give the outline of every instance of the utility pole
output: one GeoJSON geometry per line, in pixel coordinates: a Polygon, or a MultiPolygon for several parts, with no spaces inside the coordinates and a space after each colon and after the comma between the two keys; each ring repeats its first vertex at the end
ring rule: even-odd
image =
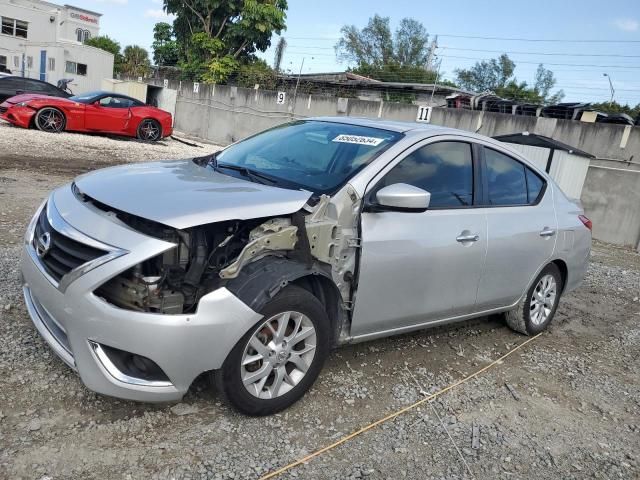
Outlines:
{"type": "MultiPolygon", "coordinates": [[[[303,57],[300,68],[296,83],[293,97],[292,114],[293,115],[295,115],[295,108],[297,96],[298,86],[299,88],[300,78],[302,73],[305,60],[305,57],[303,57]]],[[[315,59],[311,56],[311,60],[315,59]]]]}
{"type": "Polygon", "coordinates": [[[435,82],[434,82],[431,94],[430,101],[430,105],[433,106],[433,99],[435,91],[439,78],[440,67],[441,65],[442,60],[440,59],[438,62],[437,72],[435,82]]]}
{"type": "Polygon", "coordinates": [[[437,34],[429,46],[428,51],[426,65],[426,70],[431,71],[435,70],[434,65],[435,50],[438,48],[438,39],[437,34]]]}
{"type": "Polygon", "coordinates": [[[615,92],[610,75],[606,74],[608,73],[603,73],[603,76],[607,77],[609,82],[611,94],[610,102],[610,106],[611,106],[614,100],[614,96],[615,92]]]}

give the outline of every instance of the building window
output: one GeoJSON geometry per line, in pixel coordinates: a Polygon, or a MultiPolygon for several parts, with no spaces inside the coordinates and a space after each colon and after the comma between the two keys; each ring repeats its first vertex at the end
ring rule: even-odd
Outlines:
{"type": "Polygon", "coordinates": [[[65,69],[66,73],[77,74],[77,75],[86,76],[87,74],[87,66],[88,65],[79,63],[67,61],[66,63],[66,67],[65,69]]]}
{"type": "Polygon", "coordinates": [[[7,68],[7,57],[5,56],[0,55],[0,71],[7,68]]]}
{"type": "Polygon", "coordinates": [[[2,17],[1,22],[1,27],[0,32],[4,34],[18,37],[27,38],[28,22],[14,19],[6,17],[2,17]]]}
{"type": "Polygon", "coordinates": [[[33,58],[32,56],[28,56],[26,57],[27,69],[32,69],[33,67],[33,58]]]}
{"type": "Polygon", "coordinates": [[[89,39],[91,38],[91,32],[88,30],[84,30],[80,28],[79,28],[75,30],[77,42],[78,41],[84,43],[89,39]]]}
{"type": "Polygon", "coordinates": [[[48,70],[51,71],[55,71],[55,58],[50,58],[52,57],[48,58],[48,70]]]}
{"type": "Polygon", "coordinates": [[[14,68],[19,68],[20,66],[20,57],[18,56],[14,56],[13,58],[14,68]]]}

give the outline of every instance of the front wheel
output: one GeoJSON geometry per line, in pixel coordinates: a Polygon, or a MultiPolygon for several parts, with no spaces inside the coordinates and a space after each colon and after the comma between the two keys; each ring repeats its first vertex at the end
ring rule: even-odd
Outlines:
{"type": "Polygon", "coordinates": [[[139,124],[137,131],[137,138],[141,140],[154,142],[160,140],[162,136],[162,132],[160,124],[156,120],[150,119],[145,119],[139,124]]]}
{"type": "Polygon", "coordinates": [[[66,117],[61,111],[56,108],[50,107],[46,107],[39,110],[36,114],[34,122],[37,128],[42,131],[53,133],[58,133],[64,130],[66,123],[66,117]]]}
{"type": "Polygon", "coordinates": [[[552,320],[558,306],[563,284],[561,272],[555,264],[548,264],[536,278],[525,296],[516,309],[505,313],[506,323],[515,331],[528,335],[534,335],[546,329],[552,320]]]}
{"type": "Polygon", "coordinates": [[[308,291],[296,286],[288,286],[262,309],[263,318],[238,342],[225,361],[222,368],[213,374],[217,389],[234,408],[248,415],[269,415],[285,409],[300,399],[316,380],[329,351],[329,320],[322,304],[308,291]]]}

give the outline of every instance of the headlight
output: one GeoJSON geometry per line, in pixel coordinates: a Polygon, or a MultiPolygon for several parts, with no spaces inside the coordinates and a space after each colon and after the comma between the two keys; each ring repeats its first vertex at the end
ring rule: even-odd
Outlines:
{"type": "Polygon", "coordinates": [[[31,244],[33,240],[36,224],[38,223],[40,216],[48,201],[47,197],[41,204],[32,218],[27,228],[25,233],[24,240],[25,244],[31,244]]]}
{"type": "Polygon", "coordinates": [[[16,106],[23,107],[30,105],[29,104],[29,102],[20,102],[16,104],[16,106]]]}

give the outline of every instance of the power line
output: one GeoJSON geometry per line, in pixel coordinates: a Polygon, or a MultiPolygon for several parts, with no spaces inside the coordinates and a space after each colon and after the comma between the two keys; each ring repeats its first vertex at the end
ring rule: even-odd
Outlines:
{"type": "MultiPolygon", "coordinates": [[[[597,39],[552,39],[530,38],[506,37],[476,36],[451,34],[435,33],[432,36],[446,37],[451,38],[458,38],[480,40],[512,41],[527,42],[538,42],[542,43],[546,42],[553,43],[604,43],[608,44],[615,43],[623,43],[636,44],[640,43],[640,40],[597,39]]],[[[303,40],[326,41],[330,41],[334,42],[340,40],[341,36],[331,37],[308,37],[304,36],[300,37],[296,36],[284,36],[288,39],[303,40]]]]}
{"type": "Polygon", "coordinates": [[[488,40],[510,41],[533,42],[569,43],[640,43],[640,40],[607,40],[585,39],[545,39],[523,38],[501,37],[474,36],[447,34],[434,34],[440,37],[461,38],[467,39],[488,40]]]}
{"type": "Polygon", "coordinates": [[[631,55],[609,54],[593,54],[579,53],[535,52],[511,51],[496,50],[472,49],[443,46],[438,46],[439,49],[447,50],[468,51],[477,52],[500,53],[509,54],[532,55],[559,56],[567,56],[590,57],[607,57],[630,58],[640,58],[640,55],[631,55]]]}
{"type": "MultiPolygon", "coordinates": [[[[446,50],[469,51],[477,52],[498,53],[512,54],[533,55],[558,56],[596,57],[636,58],[640,58],[640,55],[603,54],[575,53],[545,52],[530,52],[518,51],[498,50],[476,49],[463,48],[447,46],[437,46],[438,49],[446,50]]],[[[315,50],[335,50],[335,47],[313,46],[290,44],[289,48],[295,48],[315,50]]]]}
{"type": "MultiPolygon", "coordinates": [[[[566,66],[588,67],[609,68],[621,68],[640,69],[640,66],[624,65],[608,65],[586,64],[555,63],[545,63],[545,65],[566,66]]],[[[449,55],[444,55],[440,54],[439,57],[448,58],[466,59],[473,60],[492,60],[485,58],[472,57],[449,55]]],[[[518,63],[533,64],[538,64],[542,62],[535,62],[519,60],[514,61],[518,63]]]]}

